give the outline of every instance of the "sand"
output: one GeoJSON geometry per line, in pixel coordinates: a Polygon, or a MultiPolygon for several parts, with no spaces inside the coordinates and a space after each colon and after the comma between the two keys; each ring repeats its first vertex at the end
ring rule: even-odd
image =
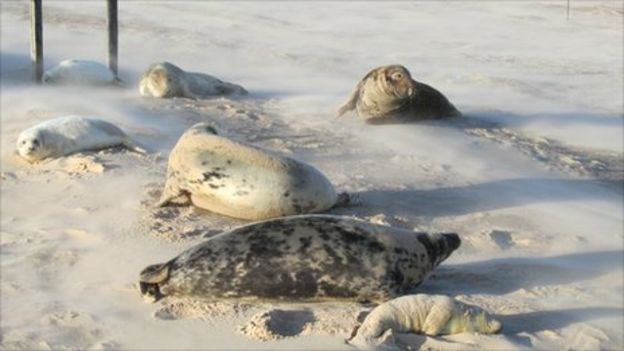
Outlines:
{"type": "MultiPolygon", "coordinates": [[[[622,140],[622,3],[572,1],[571,18],[566,20],[565,2],[334,3],[120,2],[120,88],[34,87],[30,82],[27,1],[1,2],[1,96],[0,349],[353,349],[344,342],[369,306],[347,303],[312,304],[165,299],[155,304],[144,303],[137,289],[138,273],[147,265],[163,261],[212,235],[245,223],[190,207],[154,208],[164,185],[167,155],[184,130],[202,120],[214,124],[221,134],[306,161],[325,173],[337,189],[357,196],[355,205],[333,209],[330,213],[356,217],[375,223],[422,231],[459,233],[463,244],[417,291],[422,293],[445,294],[489,310],[505,327],[500,335],[459,334],[447,336],[397,335],[397,343],[404,348],[456,350],[477,349],[619,349],[624,348],[622,140]],[[335,110],[367,70],[391,62],[407,66],[416,79],[437,87],[467,116],[465,121],[375,126],[365,125],[352,115],[335,120],[335,110]],[[31,166],[13,153],[18,132],[38,122],[69,114],[93,115],[115,123],[150,151],[144,156],[119,148],[73,155],[31,166]],[[153,62],[168,60],[189,70],[211,74],[245,87],[251,94],[243,99],[159,100],[140,98],[136,84],[141,71],[153,62]]],[[[104,2],[54,2],[44,2],[47,68],[69,57],[104,61],[104,2]]]]}

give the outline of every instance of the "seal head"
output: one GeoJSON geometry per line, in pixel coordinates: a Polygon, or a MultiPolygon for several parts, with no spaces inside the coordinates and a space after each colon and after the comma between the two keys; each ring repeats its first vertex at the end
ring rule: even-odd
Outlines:
{"type": "Polygon", "coordinates": [[[47,157],[49,152],[44,146],[45,139],[44,138],[44,133],[40,130],[34,130],[30,129],[23,132],[19,135],[16,145],[16,148],[19,155],[31,163],[45,158],[47,157]]]}

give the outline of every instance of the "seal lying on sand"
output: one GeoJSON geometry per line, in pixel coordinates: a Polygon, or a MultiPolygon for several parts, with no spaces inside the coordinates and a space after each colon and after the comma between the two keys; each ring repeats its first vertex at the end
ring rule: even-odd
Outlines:
{"type": "Polygon", "coordinates": [[[153,63],[142,75],[139,84],[139,91],[142,96],[162,98],[183,97],[197,99],[222,95],[243,95],[248,93],[242,86],[222,81],[215,77],[205,74],[200,73],[186,72],[180,68],[168,62],[153,63]]]}
{"type": "Polygon", "coordinates": [[[47,84],[67,84],[90,85],[103,85],[117,83],[118,81],[112,71],[104,65],[98,62],[87,60],[71,59],[62,61],[60,64],[48,70],[43,74],[42,81],[47,84]]]}
{"type": "Polygon", "coordinates": [[[413,291],[429,273],[459,247],[460,239],[457,234],[427,234],[377,225],[347,217],[323,215],[306,215],[281,218],[250,224],[217,235],[185,251],[168,262],[149,266],[140,273],[140,289],[145,298],[157,300],[165,296],[190,296],[216,299],[220,298],[319,301],[338,299],[358,301],[383,301],[413,291]]]}
{"type": "Polygon", "coordinates": [[[266,219],[288,215],[320,212],[328,209],[339,203],[349,202],[346,194],[337,195],[331,183],[323,174],[313,167],[303,162],[273,154],[259,148],[216,135],[216,131],[205,123],[198,123],[183,134],[171,152],[169,159],[166,184],[159,205],[164,206],[172,203],[183,204],[191,203],[198,207],[232,217],[246,219],[266,219]]]}
{"type": "Polygon", "coordinates": [[[66,116],[46,121],[24,130],[18,137],[16,146],[18,154],[23,158],[32,163],[48,158],[56,158],[83,151],[97,150],[117,146],[122,146],[139,153],[146,153],[146,151],[134,143],[120,128],[106,121],[78,116],[66,116]]]}
{"type": "Polygon", "coordinates": [[[355,109],[358,115],[369,123],[377,124],[401,121],[410,121],[428,119],[436,119],[446,117],[462,116],[460,112],[452,105],[444,95],[429,85],[413,80],[409,71],[401,65],[389,65],[376,68],[369,72],[358,84],[348,99],[339,109],[338,113],[339,117],[347,112],[355,109]]]}
{"type": "Polygon", "coordinates": [[[487,312],[478,307],[466,304],[444,295],[434,295],[419,294],[399,297],[379,305],[370,312],[361,325],[355,329],[349,343],[359,347],[376,346],[389,342],[390,333],[421,333],[432,336],[468,332],[475,332],[487,334],[498,333],[502,328],[501,322],[493,319],[487,312]]]}

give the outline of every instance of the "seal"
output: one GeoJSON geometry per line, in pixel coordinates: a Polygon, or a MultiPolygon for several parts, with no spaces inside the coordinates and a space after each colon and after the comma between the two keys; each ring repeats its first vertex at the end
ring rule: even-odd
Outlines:
{"type": "Polygon", "coordinates": [[[445,295],[435,295],[418,294],[404,296],[388,301],[374,308],[366,317],[361,325],[354,330],[348,343],[363,348],[385,344],[392,343],[392,333],[421,333],[431,336],[472,332],[487,334],[498,333],[502,328],[501,323],[493,318],[486,312],[479,307],[463,303],[445,295]]]}
{"type": "Polygon", "coordinates": [[[146,267],[140,274],[140,291],[145,298],[154,301],[166,296],[186,296],[213,299],[308,301],[346,300],[363,302],[368,301],[383,301],[413,291],[427,276],[435,268],[460,246],[460,237],[456,234],[428,234],[373,224],[348,217],[325,215],[300,215],[280,218],[254,223],[221,233],[189,249],[167,262],[146,267]]]}
{"type": "Polygon", "coordinates": [[[375,124],[390,123],[398,121],[410,121],[462,116],[461,114],[442,93],[428,85],[414,80],[409,71],[402,65],[389,65],[376,68],[369,72],[358,84],[347,100],[338,110],[338,118],[349,111],[355,109],[359,117],[365,119],[367,123],[375,124]]]}
{"type": "Polygon", "coordinates": [[[23,158],[32,163],[48,158],[56,158],[83,151],[97,150],[117,146],[123,146],[132,151],[144,154],[146,151],[133,142],[120,128],[106,121],[78,116],[65,116],[46,121],[29,128],[19,134],[16,145],[18,154],[23,158]]]}
{"type": "Polygon", "coordinates": [[[329,180],[319,171],[309,164],[287,157],[283,157],[250,145],[217,135],[215,129],[204,123],[199,123],[188,130],[182,135],[170,154],[168,163],[167,178],[159,206],[174,204],[184,205],[189,204],[217,213],[236,218],[256,220],[298,214],[321,212],[339,204],[349,203],[349,196],[345,194],[337,194],[329,180]]]}
{"type": "Polygon", "coordinates": [[[49,69],[43,74],[42,81],[47,84],[65,84],[88,85],[104,85],[116,83],[118,82],[112,71],[104,65],[98,62],[87,60],[71,59],[63,61],[55,67],[49,69]]]}
{"type": "Polygon", "coordinates": [[[196,99],[226,95],[244,95],[248,93],[244,88],[238,85],[222,81],[213,76],[201,73],[186,72],[179,67],[169,62],[152,63],[142,75],[139,84],[139,90],[141,95],[147,97],[165,98],[182,97],[196,99]]]}

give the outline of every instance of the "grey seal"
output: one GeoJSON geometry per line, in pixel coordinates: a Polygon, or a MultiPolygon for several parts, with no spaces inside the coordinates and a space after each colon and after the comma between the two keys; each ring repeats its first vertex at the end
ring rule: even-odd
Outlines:
{"type": "Polygon", "coordinates": [[[32,163],[48,158],[56,158],[79,152],[96,150],[119,146],[123,146],[134,152],[145,154],[146,150],[135,143],[118,127],[106,121],[99,119],[72,115],[57,118],[40,123],[21,132],[17,140],[16,146],[18,154],[23,158],[32,163]]]}
{"type": "Polygon", "coordinates": [[[219,96],[230,95],[244,95],[249,93],[242,87],[235,84],[223,81],[213,76],[207,74],[191,72],[187,72],[172,63],[165,62],[151,64],[148,68],[141,76],[139,84],[139,91],[142,96],[149,97],[164,98],[183,97],[197,99],[219,96]]]}
{"type": "Polygon", "coordinates": [[[388,301],[374,308],[366,317],[360,326],[355,329],[349,343],[359,347],[378,346],[382,344],[387,344],[391,341],[390,333],[418,333],[432,336],[452,334],[467,332],[476,332],[484,334],[498,333],[502,328],[502,324],[493,318],[485,311],[479,307],[461,302],[444,295],[435,295],[418,294],[404,296],[388,301]]]}
{"type": "Polygon", "coordinates": [[[350,197],[346,194],[337,194],[332,184],[319,170],[304,162],[288,157],[284,157],[248,144],[218,135],[214,128],[204,123],[199,123],[190,128],[182,135],[170,154],[168,162],[167,180],[158,206],[165,206],[171,204],[190,204],[217,213],[236,218],[256,220],[272,218],[289,215],[322,212],[338,204],[347,204],[350,197]]]}
{"type": "Polygon", "coordinates": [[[409,121],[461,116],[461,114],[442,93],[430,86],[412,79],[410,72],[402,65],[388,65],[376,68],[370,71],[358,84],[347,100],[338,110],[338,118],[350,110],[356,110],[359,117],[365,119],[367,123],[375,124],[390,123],[398,121],[409,121]]]}
{"type": "Polygon", "coordinates": [[[246,225],[217,235],[185,251],[167,262],[148,266],[140,274],[140,289],[143,296],[154,301],[166,296],[191,296],[210,299],[221,299],[321,301],[329,300],[374,301],[381,302],[413,291],[427,276],[435,268],[460,246],[460,237],[455,233],[437,234],[420,233],[370,223],[348,217],[325,215],[302,215],[280,218],[246,225]]]}

